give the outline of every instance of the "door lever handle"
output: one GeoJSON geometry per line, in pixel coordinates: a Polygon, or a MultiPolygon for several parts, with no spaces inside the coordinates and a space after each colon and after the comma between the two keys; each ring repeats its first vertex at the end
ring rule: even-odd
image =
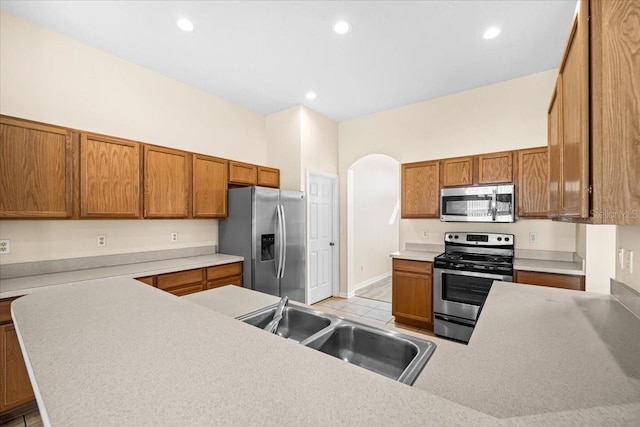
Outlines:
{"type": "Polygon", "coordinates": [[[335,243],[334,242],[330,242],[329,245],[331,246],[335,246],[335,243]]]}

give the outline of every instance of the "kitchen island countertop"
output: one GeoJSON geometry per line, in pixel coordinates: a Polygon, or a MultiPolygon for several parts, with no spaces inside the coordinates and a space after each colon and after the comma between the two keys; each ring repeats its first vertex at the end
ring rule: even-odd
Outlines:
{"type": "Polygon", "coordinates": [[[330,425],[377,424],[430,425],[603,425],[630,425],[640,420],[640,320],[610,297],[583,292],[495,282],[469,346],[430,337],[439,347],[412,388],[232,319],[242,311],[252,311],[275,302],[278,298],[231,286],[179,298],[129,279],[105,279],[44,289],[13,302],[12,311],[44,418],[53,425],[121,424],[152,425],[195,424],[245,425],[249,424],[330,425]]]}

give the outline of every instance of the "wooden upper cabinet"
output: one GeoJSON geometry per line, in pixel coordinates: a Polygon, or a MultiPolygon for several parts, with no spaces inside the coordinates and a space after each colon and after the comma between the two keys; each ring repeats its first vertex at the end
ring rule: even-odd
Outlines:
{"type": "Polygon", "coordinates": [[[591,66],[591,119],[593,202],[593,222],[612,224],[640,224],[640,36],[640,0],[592,0],[590,4],[591,66]]]}
{"type": "Polygon", "coordinates": [[[548,156],[549,202],[548,217],[553,218],[558,218],[562,194],[560,190],[562,183],[562,153],[560,129],[561,92],[559,89],[561,85],[561,78],[558,77],[549,108],[547,121],[548,129],[548,156]]]}
{"type": "Polygon", "coordinates": [[[548,147],[540,147],[526,150],[518,150],[517,155],[518,174],[516,187],[517,195],[518,217],[533,217],[546,218],[549,210],[548,147]]]}
{"type": "Polygon", "coordinates": [[[193,154],[193,218],[222,218],[227,216],[228,165],[226,160],[197,154],[193,154]]]}
{"type": "Polygon", "coordinates": [[[191,173],[191,153],[145,144],[144,149],[144,218],[186,218],[190,217],[191,173]]]}
{"type": "Polygon", "coordinates": [[[401,190],[401,216],[404,218],[430,218],[439,217],[439,198],[440,180],[439,161],[429,161],[427,162],[421,162],[402,164],[401,173],[402,177],[401,190]]]}
{"type": "Polygon", "coordinates": [[[441,160],[442,174],[442,187],[457,186],[468,186],[473,184],[473,168],[474,160],[472,156],[466,157],[452,158],[441,160]]]}
{"type": "Polygon", "coordinates": [[[71,131],[63,128],[0,116],[0,217],[11,218],[67,218],[73,215],[73,147],[71,131]]]}
{"type": "Polygon", "coordinates": [[[478,184],[486,184],[509,183],[513,182],[513,152],[509,151],[507,152],[503,152],[487,154],[477,156],[478,162],[478,184]]]}
{"type": "Polygon", "coordinates": [[[142,147],[140,143],[99,135],[82,133],[80,143],[80,217],[109,218],[140,218],[142,210],[141,184],[142,172],[142,147]]]}
{"type": "Polygon", "coordinates": [[[560,68],[561,84],[559,88],[562,105],[560,117],[560,127],[562,154],[562,177],[560,190],[562,194],[560,198],[560,215],[566,217],[585,218],[589,216],[589,76],[589,40],[588,17],[588,1],[581,1],[579,9],[574,19],[560,68]]]}
{"type": "Polygon", "coordinates": [[[257,185],[260,186],[279,188],[280,186],[280,173],[279,169],[272,168],[259,166],[257,168],[257,185]]]}
{"type": "Polygon", "coordinates": [[[245,163],[233,161],[229,161],[229,183],[243,185],[257,185],[257,166],[252,164],[245,163]]]}

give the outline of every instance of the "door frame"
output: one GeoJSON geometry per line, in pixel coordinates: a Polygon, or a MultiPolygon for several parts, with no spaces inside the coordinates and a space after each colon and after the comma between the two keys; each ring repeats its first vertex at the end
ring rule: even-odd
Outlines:
{"type": "MultiPolygon", "coordinates": [[[[330,179],[332,183],[333,197],[333,210],[332,214],[333,218],[333,222],[332,238],[334,243],[333,260],[332,296],[334,297],[339,295],[340,252],[339,225],[339,179],[338,175],[311,169],[306,169],[306,174],[305,191],[307,195],[306,200],[306,220],[307,224],[306,229],[307,238],[306,245],[306,260],[310,259],[308,236],[310,235],[309,225],[310,223],[309,211],[310,213],[309,205],[310,181],[312,177],[320,177],[330,179]]],[[[309,305],[309,264],[306,262],[305,298],[305,302],[309,305]]]]}

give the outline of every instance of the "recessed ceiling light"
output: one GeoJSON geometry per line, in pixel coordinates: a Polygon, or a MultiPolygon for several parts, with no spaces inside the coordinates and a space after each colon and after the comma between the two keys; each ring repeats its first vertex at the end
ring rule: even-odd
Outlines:
{"type": "Polygon", "coordinates": [[[177,22],[177,27],[186,32],[190,32],[193,31],[194,27],[191,21],[186,18],[180,18],[177,22]]]}
{"type": "Polygon", "coordinates": [[[496,27],[490,27],[484,32],[483,37],[485,39],[492,39],[498,36],[501,32],[500,28],[496,27]]]}
{"type": "Polygon", "coordinates": [[[344,34],[348,33],[351,29],[351,25],[346,21],[340,20],[342,21],[337,21],[334,25],[334,32],[341,35],[344,34]]]}
{"type": "Polygon", "coordinates": [[[317,95],[315,92],[311,91],[310,91],[306,93],[305,97],[310,100],[312,100],[316,99],[317,95]]]}

